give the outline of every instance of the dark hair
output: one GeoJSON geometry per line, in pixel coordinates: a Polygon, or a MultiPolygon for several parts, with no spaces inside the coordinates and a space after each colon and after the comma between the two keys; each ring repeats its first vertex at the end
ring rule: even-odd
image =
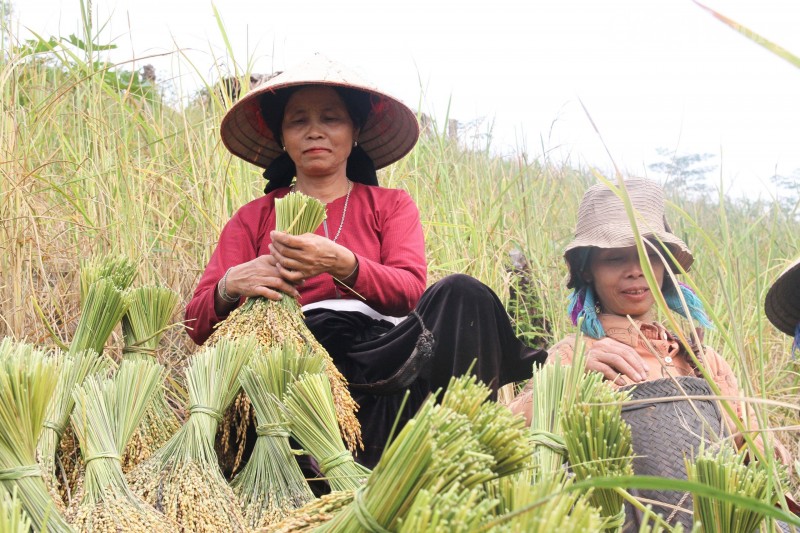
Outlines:
{"type": "MultiPolygon", "coordinates": [[[[316,86],[315,83],[284,88],[274,93],[268,93],[262,96],[260,102],[260,110],[265,123],[272,133],[277,143],[282,144],[282,123],[287,103],[292,94],[303,88],[316,86]]],[[[364,91],[338,86],[328,86],[334,89],[343,101],[355,129],[361,129],[366,122],[372,109],[372,96],[364,91]]],[[[352,149],[347,161],[347,175],[353,181],[368,185],[378,185],[376,172],[373,161],[360,145],[352,149]]],[[[269,181],[264,190],[266,194],[278,188],[289,186],[296,173],[296,166],[285,151],[271,162],[262,175],[269,181]]]]}

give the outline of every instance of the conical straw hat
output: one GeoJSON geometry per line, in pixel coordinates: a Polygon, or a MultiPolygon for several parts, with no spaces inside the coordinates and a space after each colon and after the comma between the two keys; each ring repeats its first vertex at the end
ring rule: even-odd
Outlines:
{"type": "Polygon", "coordinates": [[[221,123],[221,138],[228,150],[237,156],[262,168],[267,168],[274,159],[284,152],[263,118],[260,108],[274,104],[276,95],[283,89],[304,85],[325,85],[349,88],[367,93],[371,98],[371,110],[358,138],[358,143],[372,160],[377,170],[402,158],[414,147],[419,135],[419,126],[415,113],[398,99],[377,88],[363,79],[356,73],[320,54],[316,54],[306,62],[290,68],[251,89],[245,96],[234,104],[226,114],[221,123]]]}
{"type": "Polygon", "coordinates": [[[793,263],[777,278],[768,291],[765,301],[765,311],[768,318],[777,329],[793,337],[797,326],[800,321],[800,258],[793,263]]]}

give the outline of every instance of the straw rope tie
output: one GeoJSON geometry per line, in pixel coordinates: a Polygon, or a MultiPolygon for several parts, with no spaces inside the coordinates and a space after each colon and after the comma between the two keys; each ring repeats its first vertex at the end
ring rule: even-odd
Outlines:
{"type": "Polygon", "coordinates": [[[194,404],[189,407],[190,414],[200,413],[209,415],[217,421],[221,421],[223,417],[222,413],[210,407],[194,404]]]}
{"type": "Polygon", "coordinates": [[[538,445],[545,446],[562,455],[566,455],[567,449],[563,437],[554,433],[542,429],[538,430],[530,430],[530,438],[534,445],[538,445]]]}
{"type": "Polygon", "coordinates": [[[363,529],[368,533],[389,533],[391,532],[379,524],[375,518],[371,515],[364,502],[363,495],[365,487],[363,486],[355,491],[354,498],[354,506],[353,506],[355,517],[363,529]]]}
{"type": "Polygon", "coordinates": [[[122,354],[140,354],[154,356],[156,355],[156,349],[151,347],[131,345],[132,346],[124,346],[122,350],[122,354]]]}
{"type": "Polygon", "coordinates": [[[260,437],[261,436],[276,437],[290,437],[290,434],[284,424],[280,423],[264,423],[266,424],[261,424],[256,427],[256,435],[260,437]]]}
{"type": "Polygon", "coordinates": [[[88,457],[84,459],[84,464],[88,465],[91,461],[99,459],[110,459],[115,460],[121,462],[121,457],[119,454],[112,452],[101,452],[94,455],[88,457]]]}
{"type": "Polygon", "coordinates": [[[66,427],[66,424],[60,424],[51,420],[47,420],[43,422],[42,426],[49,429],[53,430],[57,435],[60,439],[63,435],[63,433],[66,427]]]}
{"type": "Polygon", "coordinates": [[[29,465],[14,467],[6,469],[0,469],[0,481],[13,481],[28,477],[38,477],[42,476],[42,472],[38,464],[29,465]]]}
{"type": "Polygon", "coordinates": [[[327,474],[329,470],[344,463],[348,461],[353,461],[353,456],[346,450],[337,455],[320,461],[319,466],[323,474],[327,474]]]}

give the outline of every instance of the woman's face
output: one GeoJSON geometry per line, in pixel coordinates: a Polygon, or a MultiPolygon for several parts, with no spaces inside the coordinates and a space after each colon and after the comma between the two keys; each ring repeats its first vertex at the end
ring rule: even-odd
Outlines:
{"type": "Polygon", "coordinates": [[[288,154],[296,165],[298,179],[309,177],[325,177],[340,173],[345,176],[347,159],[357,135],[352,120],[342,99],[333,88],[321,86],[313,86],[300,89],[293,93],[287,102],[282,123],[282,140],[288,154]]]}
{"type": "MultiPolygon", "coordinates": [[[[639,260],[638,252],[635,246],[623,248],[603,249],[592,249],[586,281],[592,281],[604,313],[610,313],[622,316],[628,315],[637,320],[652,320],[652,311],[655,301],[646,281],[639,260]]],[[[656,252],[650,248],[649,253],[650,263],[655,274],[658,288],[662,286],[665,272],[664,266],[656,252]]]]}

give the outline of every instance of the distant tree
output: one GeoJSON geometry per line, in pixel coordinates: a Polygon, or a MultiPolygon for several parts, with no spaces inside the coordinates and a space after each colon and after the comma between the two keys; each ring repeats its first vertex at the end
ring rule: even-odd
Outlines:
{"type": "Polygon", "coordinates": [[[649,169],[661,175],[665,188],[675,191],[692,193],[704,195],[712,191],[707,179],[707,175],[716,169],[718,165],[703,165],[716,157],[711,153],[701,153],[679,154],[672,150],[664,148],[657,148],[656,153],[664,160],[648,165],[649,169]]]}
{"type": "Polygon", "coordinates": [[[782,210],[790,217],[795,218],[800,216],[800,169],[796,169],[790,176],[786,176],[775,174],[769,180],[775,185],[777,190],[776,199],[782,210]]]}

